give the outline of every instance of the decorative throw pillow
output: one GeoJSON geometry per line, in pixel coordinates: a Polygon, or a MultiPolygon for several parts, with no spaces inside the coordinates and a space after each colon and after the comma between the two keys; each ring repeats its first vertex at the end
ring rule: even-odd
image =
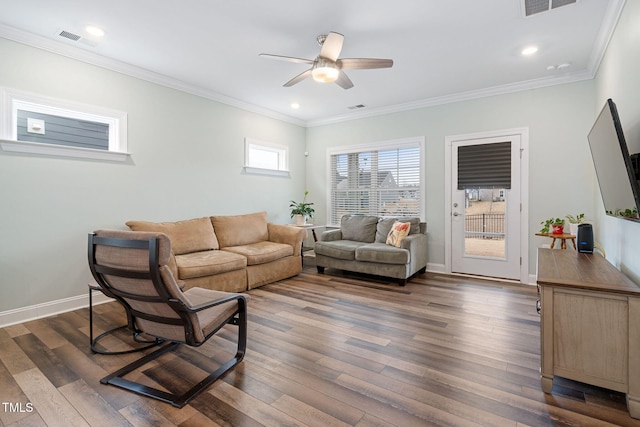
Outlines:
{"type": "Polygon", "coordinates": [[[401,247],[401,242],[409,233],[411,224],[408,222],[402,222],[396,221],[392,226],[386,240],[386,244],[391,245],[397,247],[401,247]]]}

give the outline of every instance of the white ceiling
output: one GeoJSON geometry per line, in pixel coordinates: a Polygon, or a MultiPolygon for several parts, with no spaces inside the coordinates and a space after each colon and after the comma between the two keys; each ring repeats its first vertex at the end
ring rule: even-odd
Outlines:
{"type": "Polygon", "coordinates": [[[528,17],[524,16],[522,0],[280,0],[192,1],[168,0],[0,0],[0,36],[39,47],[237,106],[301,124],[312,125],[482,96],[593,78],[625,0],[586,0],[528,17]],[[306,65],[260,58],[259,52],[314,59],[320,50],[315,38],[331,30],[346,35],[341,58],[358,57],[389,58],[395,61],[392,69],[352,70],[347,73],[356,86],[346,91],[333,83],[321,84],[308,79],[290,88],[281,87],[285,82],[306,69],[306,65]],[[91,39],[84,29],[88,23],[105,29],[106,35],[90,46],[91,39]],[[519,54],[523,47],[532,44],[539,46],[539,52],[529,58],[519,54]],[[62,29],[83,36],[80,42],[72,42],[58,35],[62,29]],[[548,65],[570,64],[567,68],[548,70],[548,65]],[[347,108],[358,104],[367,106],[357,111],[347,108]],[[290,105],[296,101],[302,106],[295,111],[290,105]]]}

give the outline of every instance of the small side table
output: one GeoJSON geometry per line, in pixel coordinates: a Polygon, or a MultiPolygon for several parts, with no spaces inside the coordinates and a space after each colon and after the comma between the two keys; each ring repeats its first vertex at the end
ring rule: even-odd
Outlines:
{"type": "Polygon", "coordinates": [[[574,250],[577,250],[575,239],[577,239],[575,235],[563,233],[564,234],[542,233],[536,233],[535,236],[540,236],[552,238],[552,241],[550,247],[553,250],[556,240],[561,240],[561,249],[566,249],[566,240],[571,240],[574,250]]]}
{"type": "MultiPolygon", "coordinates": [[[[291,224],[287,224],[288,226],[295,227],[307,230],[311,230],[314,241],[315,242],[317,242],[317,236],[315,230],[319,228],[324,228],[325,226],[324,225],[306,224],[301,225],[291,224]]],[[[301,250],[301,257],[304,250],[304,247],[302,245],[301,250]]]]}

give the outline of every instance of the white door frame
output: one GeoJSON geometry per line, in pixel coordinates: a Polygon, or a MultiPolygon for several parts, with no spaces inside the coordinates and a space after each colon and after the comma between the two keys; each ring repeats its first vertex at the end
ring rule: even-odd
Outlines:
{"type": "Polygon", "coordinates": [[[528,183],[529,173],[528,162],[529,128],[519,128],[455,135],[445,137],[445,211],[444,215],[445,223],[445,272],[452,274],[452,240],[451,236],[452,226],[452,168],[451,164],[452,158],[452,146],[454,142],[478,139],[506,137],[516,135],[520,136],[521,147],[520,176],[521,187],[520,192],[521,202],[520,252],[522,260],[520,267],[520,282],[529,284],[529,252],[528,195],[528,183]]]}

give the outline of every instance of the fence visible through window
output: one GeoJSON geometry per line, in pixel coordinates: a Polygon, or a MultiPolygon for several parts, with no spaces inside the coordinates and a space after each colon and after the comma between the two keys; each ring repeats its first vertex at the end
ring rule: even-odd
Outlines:
{"type": "Polygon", "coordinates": [[[468,215],[465,216],[465,238],[481,239],[502,240],[505,238],[504,218],[504,213],[480,213],[482,214],[468,215]]]}

